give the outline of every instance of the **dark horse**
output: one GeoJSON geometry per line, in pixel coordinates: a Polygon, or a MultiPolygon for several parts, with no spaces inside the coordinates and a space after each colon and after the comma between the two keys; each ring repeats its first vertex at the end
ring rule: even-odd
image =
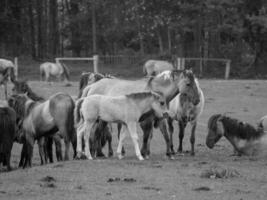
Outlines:
{"type": "Polygon", "coordinates": [[[9,77],[12,82],[16,79],[14,71],[15,66],[14,66],[13,62],[10,61],[5,59],[0,59],[0,85],[3,85],[4,87],[5,93],[5,97],[7,100],[7,85],[8,79],[9,77]]]}
{"type": "Polygon", "coordinates": [[[30,167],[32,163],[33,148],[35,140],[38,140],[40,155],[43,161],[44,159],[45,161],[43,149],[45,149],[39,146],[42,144],[42,140],[43,136],[52,135],[59,131],[59,134],[64,138],[65,146],[65,155],[64,159],[67,160],[69,159],[69,150],[70,142],[72,142],[74,152],[74,156],[76,156],[76,136],[74,126],[73,112],[74,110],[74,103],[72,99],[68,94],[62,93],[57,93],[49,98],[49,99],[43,102],[34,101],[27,96],[23,94],[19,95],[12,95],[8,100],[9,105],[14,109],[21,120],[21,131],[24,141],[22,152],[23,158],[23,167],[30,167]]]}
{"type": "MultiPolygon", "coordinates": [[[[44,148],[45,156],[45,160],[43,161],[41,156],[41,164],[47,163],[47,159],[48,161],[49,159],[50,163],[53,163],[53,141],[55,142],[56,152],[57,161],[62,161],[63,159],[62,155],[61,138],[59,134],[53,134],[45,137],[40,141],[44,141],[43,142],[41,146],[45,147],[44,148]]],[[[14,86],[12,89],[13,94],[27,94],[27,96],[31,99],[35,101],[44,102],[45,100],[44,98],[38,95],[34,92],[32,90],[29,86],[26,80],[19,80],[21,81],[16,80],[14,81],[13,82],[14,86]]]]}
{"type": "Polygon", "coordinates": [[[7,170],[10,171],[11,169],[10,162],[11,152],[13,144],[16,134],[16,114],[14,110],[12,108],[8,107],[2,107],[1,105],[0,110],[0,157],[0,165],[2,162],[4,166],[7,166],[7,170]]]}
{"type": "Polygon", "coordinates": [[[209,148],[213,148],[215,144],[219,141],[220,138],[224,136],[232,145],[234,149],[234,155],[253,155],[257,154],[260,147],[262,143],[265,133],[261,127],[256,128],[249,124],[230,117],[225,116],[220,114],[215,114],[210,117],[208,123],[208,134],[206,138],[206,144],[209,148]]]}

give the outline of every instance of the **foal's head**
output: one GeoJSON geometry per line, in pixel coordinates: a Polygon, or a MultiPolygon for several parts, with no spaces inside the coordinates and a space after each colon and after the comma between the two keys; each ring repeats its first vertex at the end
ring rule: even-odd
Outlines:
{"type": "Polygon", "coordinates": [[[18,118],[23,119],[28,114],[27,111],[27,106],[29,106],[31,102],[34,102],[25,94],[15,94],[11,96],[10,96],[8,100],[8,105],[13,108],[16,112],[18,118]]]}
{"type": "Polygon", "coordinates": [[[220,114],[215,114],[210,117],[208,121],[208,134],[206,138],[206,144],[209,148],[213,148],[214,146],[219,140],[223,135],[224,133],[224,127],[222,121],[222,117],[224,117],[220,114]]]}

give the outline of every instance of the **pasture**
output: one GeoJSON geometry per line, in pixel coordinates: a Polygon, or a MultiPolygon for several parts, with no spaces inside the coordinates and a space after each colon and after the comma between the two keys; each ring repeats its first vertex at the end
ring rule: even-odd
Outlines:
{"type": "MultiPolygon", "coordinates": [[[[205,137],[207,133],[206,123],[211,115],[217,113],[224,113],[255,125],[258,120],[267,113],[267,81],[261,80],[200,80],[200,85],[203,90],[206,100],[204,111],[201,116],[196,130],[196,154],[193,158],[186,152],[184,156],[176,155],[174,160],[169,160],[165,155],[165,143],[163,137],[159,131],[155,129],[151,145],[151,159],[141,162],[136,159],[132,142],[129,136],[125,139],[126,155],[124,159],[118,160],[116,153],[113,158],[90,160],[73,160],[40,166],[40,160],[37,145],[35,145],[32,168],[23,170],[17,168],[20,155],[21,145],[14,144],[12,151],[12,165],[15,170],[8,172],[0,171],[0,199],[19,199],[23,200],[38,199],[100,199],[154,199],[213,199],[267,199],[267,177],[266,173],[267,157],[232,157],[232,146],[223,138],[211,151],[205,146],[205,137]]],[[[55,83],[51,86],[47,83],[30,80],[29,84],[35,92],[45,97],[59,91],[66,92],[73,96],[78,94],[78,82],[72,82],[72,86],[65,88],[64,83],[55,83]]],[[[186,128],[184,143],[184,150],[190,150],[188,127],[186,128]]],[[[117,130],[113,128],[113,148],[116,152],[117,142],[117,130]]],[[[175,121],[174,143],[176,151],[178,141],[177,126],[175,121]]],[[[139,145],[141,142],[142,136],[139,128],[139,145]]],[[[103,152],[107,154],[106,147],[103,152]]]]}

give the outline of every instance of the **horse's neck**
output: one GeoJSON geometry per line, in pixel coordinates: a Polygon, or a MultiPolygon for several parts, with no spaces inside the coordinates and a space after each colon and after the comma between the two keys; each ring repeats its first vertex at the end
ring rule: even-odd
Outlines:
{"type": "Polygon", "coordinates": [[[24,111],[25,117],[27,117],[31,111],[38,103],[32,100],[28,100],[25,104],[25,110],[24,111]]]}
{"type": "Polygon", "coordinates": [[[136,106],[136,112],[138,108],[139,113],[140,111],[140,116],[145,113],[149,111],[150,109],[151,111],[152,106],[151,108],[152,98],[145,98],[147,99],[136,100],[132,100],[132,101],[136,106]]]}

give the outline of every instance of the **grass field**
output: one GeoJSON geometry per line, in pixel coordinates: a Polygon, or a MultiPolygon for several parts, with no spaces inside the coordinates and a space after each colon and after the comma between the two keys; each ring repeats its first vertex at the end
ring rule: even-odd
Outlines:
{"type": "MultiPolygon", "coordinates": [[[[123,160],[118,160],[116,155],[112,158],[89,161],[85,160],[61,162],[40,166],[40,161],[36,145],[34,150],[33,167],[25,170],[17,168],[18,164],[21,146],[17,144],[13,145],[12,156],[12,165],[15,169],[11,172],[0,171],[0,199],[19,199],[23,200],[38,199],[100,199],[146,199],[150,200],[160,199],[189,199],[238,199],[259,199],[266,200],[267,194],[267,160],[266,156],[258,157],[231,157],[232,149],[230,144],[223,138],[212,151],[205,146],[205,137],[207,133],[206,124],[209,117],[216,113],[224,113],[256,125],[257,120],[267,113],[267,81],[261,80],[199,80],[206,99],[204,111],[200,118],[196,133],[196,154],[193,158],[187,153],[183,156],[175,156],[175,160],[168,160],[165,156],[165,142],[160,132],[155,129],[151,145],[151,159],[141,162],[136,159],[132,143],[129,137],[125,138],[127,155],[123,160]],[[203,176],[209,170],[219,170],[227,172],[224,177],[218,178],[211,176],[203,176]]],[[[36,81],[28,82],[35,92],[45,97],[60,91],[66,92],[73,96],[78,94],[77,82],[73,82],[71,87],[65,87],[63,83],[56,83],[52,85],[36,81]]],[[[190,150],[189,137],[189,129],[187,128],[184,141],[185,150],[190,150]]],[[[177,149],[178,134],[176,129],[174,144],[177,149]]],[[[117,140],[115,135],[112,146],[116,151],[117,140]]],[[[140,130],[138,136],[142,137],[140,130]]]]}

